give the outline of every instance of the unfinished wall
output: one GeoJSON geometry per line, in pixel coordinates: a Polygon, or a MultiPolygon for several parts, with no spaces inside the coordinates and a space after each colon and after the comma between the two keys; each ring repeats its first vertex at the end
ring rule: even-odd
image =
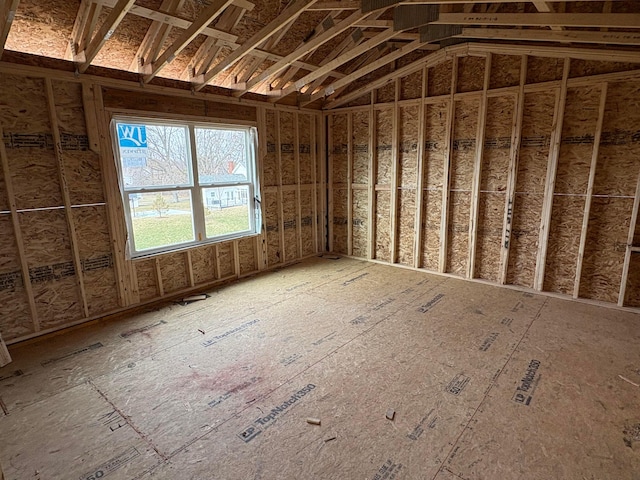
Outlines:
{"type": "Polygon", "coordinates": [[[105,87],[62,74],[33,69],[20,74],[3,71],[0,77],[0,128],[2,132],[0,183],[0,332],[5,340],[14,341],[163,298],[246,275],[311,255],[322,249],[321,174],[324,170],[317,146],[321,117],[313,111],[276,109],[266,104],[229,104],[206,97],[174,96],[170,90],[142,93],[112,86],[105,87]],[[114,111],[205,121],[211,119],[257,125],[259,132],[259,166],[262,191],[263,234],[241,240],[212,244],[131,261],[125,259],[125,227],[108,125],[114,111]]]}
{"type": "Polygon", "coordinates": [[[481,56],[442,56],[440,62],[426,61],[424,67],[365,95],[369,103],[354,101],[351,106],[328,112],[333,198],[333,251],[443,273],[627,306],[639,306],[640,276],[638,210],[638,184],[640,176],[640,86],[640,70],[631,65],[606,67],[606,62],[577,59],[488,54],[481,56]]]}

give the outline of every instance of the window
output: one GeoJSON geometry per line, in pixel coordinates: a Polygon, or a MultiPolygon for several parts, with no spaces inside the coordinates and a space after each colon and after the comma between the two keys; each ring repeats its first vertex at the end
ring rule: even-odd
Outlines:
{"type": "Polygon", "coordinates": [[[112,122],[112,133],[115,140],[119,174],[129,236],[129,248],[132,258],[172,250],[187,246],[233,239],[254,234],[260,231],[259,193],[255,157],[256,130],[252,127],[165,121],[116,116],[112,122]]]}

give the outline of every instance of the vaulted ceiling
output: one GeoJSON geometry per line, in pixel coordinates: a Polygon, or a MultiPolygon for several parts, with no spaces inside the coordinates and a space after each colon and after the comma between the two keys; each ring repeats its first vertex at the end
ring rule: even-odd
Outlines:
{"type": "Polygon", "coordinates": [[[74,69],[80,73],[96,71],[99,67],[131,72],[143,83],[156,82],[158,77],[184,81],[190,89],[207,91],[212,86],[228,88],[234,96],[261,94],[271,101],[316,106],[328,104],[357,87],[375,80],[386,72],[419,62],[444,46],[462,42],[490,42],[494,45],[528,45],[534,51],[539,47],[575,48],[611,52],[627,61],[640,61],[640,2],[619,0],[558,2],[542,0],[493,2],[464,0],[435,1],[431,0],[347,0],[333,1],[309,0],[186,0],[4,0],[0,17],[0,53],[5,61],[17,52],[73,62],[74,69]]]}

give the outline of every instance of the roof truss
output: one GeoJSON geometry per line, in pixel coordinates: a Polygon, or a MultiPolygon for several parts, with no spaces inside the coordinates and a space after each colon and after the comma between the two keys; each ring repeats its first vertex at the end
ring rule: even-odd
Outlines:
{"type": "MultiPolygon", "coordinates": [[[[405,56],[413,52],[412,59],[422,55],[417,62],[430,60],[441,46],[473,40],[500,42],[501,54],[525,46],[531,54],[556,52],[562,56],[578,47],[598,46],[587,55],[604,60],[636,61],[638,54],[634,48],[640,45],[640,6],[624,0],[504,0],[500,2],[482,0],[290,0],[287,6],[267,18],[245,13],[254,9],[254,3],[247,0],[203,0],[197,16],[186,7],[193,5],[185,0],[161,0],[157,9],[148,8],[145,2],[133,0],[80,0],[65,58],[75,61],[79,73],[85,72],[126,16],[151,20],[142,41],[134,45],[129,70],[139,73],[141,81],[147,83],[159,75],[172,76],[189,81],[196,92],[211,84],[232,89],[237,98],[251,92],[268,95],[272,102],[294,102],[305,105],[324,100],[326,106],[334,106],[353,96],[349,85],[366,76],[374,76],[378,68],[392,63],[407,64],[405,56]],[[192,57],[186,57],[184,51],[198,37],[200,46],[192,57]],[[183,67],[179,72],[165,67],[179,56],[183,67]],[[594,11],[592,2],[599,2],[594,11]]],[[[0,55],[8,35],[11,48],[16,48],[9,31],[20,0],[0,1],[0,55]]],[[[124,33],[117,39],[119,47],[133,36],[124,33]]],[[[258,13],[264,0],[254,0],[258,13]]],[[[101,55],[101,65],[109,66],[105,55],[101,55]]],[[[123,28],[133,28],[129,20],[123,28]]]]}

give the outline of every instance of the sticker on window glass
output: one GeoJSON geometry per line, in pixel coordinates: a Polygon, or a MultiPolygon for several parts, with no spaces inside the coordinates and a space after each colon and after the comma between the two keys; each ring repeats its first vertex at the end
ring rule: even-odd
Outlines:
{"type": "Polygon", "coordinates": [[[128,168],[145,167],[147,160],[147,138],[145,125],[129,124],[121,124],[117,124],[118,138],[122,163],[123,167],[128,168]]]}

